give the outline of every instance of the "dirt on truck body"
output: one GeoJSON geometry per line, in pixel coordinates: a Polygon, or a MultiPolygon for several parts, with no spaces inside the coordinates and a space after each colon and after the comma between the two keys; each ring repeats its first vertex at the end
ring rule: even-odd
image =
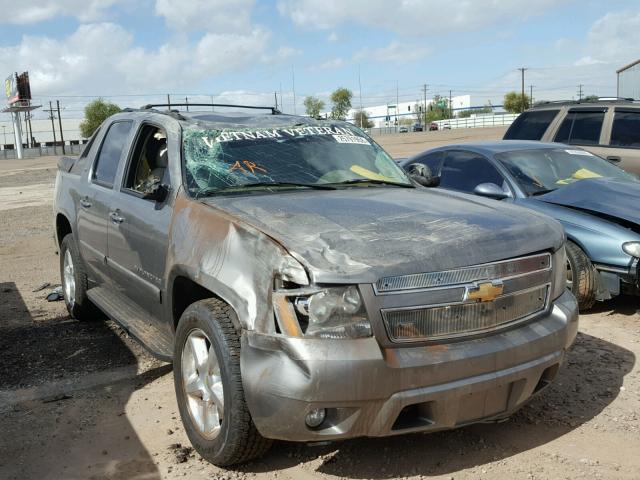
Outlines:
{"type": "Polygon", "coordinates": [[[216,465],[230,465],[257,457],[267,450],[271,439],[309,442],[443,430],[471,423],[505,419],[554,379],[578,330],[576,299],[565,288],[565,238],[560,224],[538,213],[460,194],[426,189],[404,173],[372,139],[351,124],[279,114],[174,112],[145,108],[111,116],[98,130],[79,159],[61,159],[56,181],[54,217],[64,296],[69,313],[78,318],[90,316],[96,307],[118,322],[157,356],[173,362],[176,397],[187,435],[198,452],[216,465]]]}

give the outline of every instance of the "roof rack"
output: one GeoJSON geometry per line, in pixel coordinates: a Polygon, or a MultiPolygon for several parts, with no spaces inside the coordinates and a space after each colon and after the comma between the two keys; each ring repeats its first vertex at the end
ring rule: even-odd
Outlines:
{"type": "Polygon", "coordinates": [[[281,112],[276,107],[247,105],[229,104],[203,103],[163,103],[159,104],[148,104],[139,108],[142,110],[149,110],[158,107],[167,107],[169,110],[173,107],[216,107],[239,108],[251,109],[270,110],[272,115],[281,114],[281,112]]]}
{"type": "Polygon", "coordinates": [[[623,103],[636,102],[636,100],[632,98],[616,97],[598,97],[598,100],[559,100],[551,101],[537,102],[533,107],[543,106],[548,105],[561,105],[565,104],[569,105],[574,104],[592,104],[600,102],[606,103],[607,102],[611,103],[616,102],[623,103]]]}

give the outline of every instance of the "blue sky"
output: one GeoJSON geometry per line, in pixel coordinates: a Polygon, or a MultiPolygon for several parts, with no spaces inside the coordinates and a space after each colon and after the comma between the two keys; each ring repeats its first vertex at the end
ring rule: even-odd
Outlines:
{"type": "Polygon", "coordinates": [[[104,96],[124,106],[160,100],[159,93],[189,94],[190,100],[240,101],[252,103],[273,103],[273,91],[282,92],[285,110],[293,111],[292,69],[295,73],[296,107],[300,114],[304,95],[317,95],[325,99],[334,88],[344,85],[358,95],[358,69],[361,77],[363,104],[372,106],[394,99],[397,84],[401,101],[419,99],[422,84],[429,84],[429,94],[471,94],[474,104],[499,103],[505,92],[521,88],[518,67],[527,67],[526,86],[533,84],[535,99],[561,99],[574,97],[580,83],[586,94],[615,95],[615,69],[640,57],[640,5],[638,1],[504,0],[467,1],[295,0],[259,1],[245,0],[27,0],[16,6],[14,0],[0,0],[0,76],[16,71],[29,70],[34,94],[40,101],[59,98],[72,110],[93,96],[104,96]]]}

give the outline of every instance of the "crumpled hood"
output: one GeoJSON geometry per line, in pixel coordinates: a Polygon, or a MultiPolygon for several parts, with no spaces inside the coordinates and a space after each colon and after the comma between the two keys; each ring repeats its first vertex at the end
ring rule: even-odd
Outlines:
{"type": "Polygon", "coordinates": [[[495,201],[439,190],[374,187],[359,187],[333,191],[302,191],[238,197],[213,197],[206,202],[259,229],[279,242],[308,269],[315,283],[335,283],[350,282],[373,283],[383,276],[435,271],[504,259],[559,247],[564,239],[561,225],[543,215],[518,207],[495,201]]]}
{"type": "Polygon", "coordinates": [[[640,224],[640,182],[636,182],[619,179],[607,178],[593,178],[578,181],[567,185],[547,194],[535,197],[537,200],[568,207],[595,212],[640,224]]]}

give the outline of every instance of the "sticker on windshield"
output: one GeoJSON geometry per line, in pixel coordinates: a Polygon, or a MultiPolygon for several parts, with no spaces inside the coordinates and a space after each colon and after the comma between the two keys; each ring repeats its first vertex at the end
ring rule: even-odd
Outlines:
{"type": "Polygon", "coordinates": [[[593,156],[590,152],[582,150],[572,150],[566,149],[565,152],[574,155],[593,156]]]}
{"type": "Polygon", "coordinates": [[[370,143],[364,138],[358,136],[352,135],[333,135],[333,137],[338,143],[349,144],[360,144],[369,145],[370,143]]]}

